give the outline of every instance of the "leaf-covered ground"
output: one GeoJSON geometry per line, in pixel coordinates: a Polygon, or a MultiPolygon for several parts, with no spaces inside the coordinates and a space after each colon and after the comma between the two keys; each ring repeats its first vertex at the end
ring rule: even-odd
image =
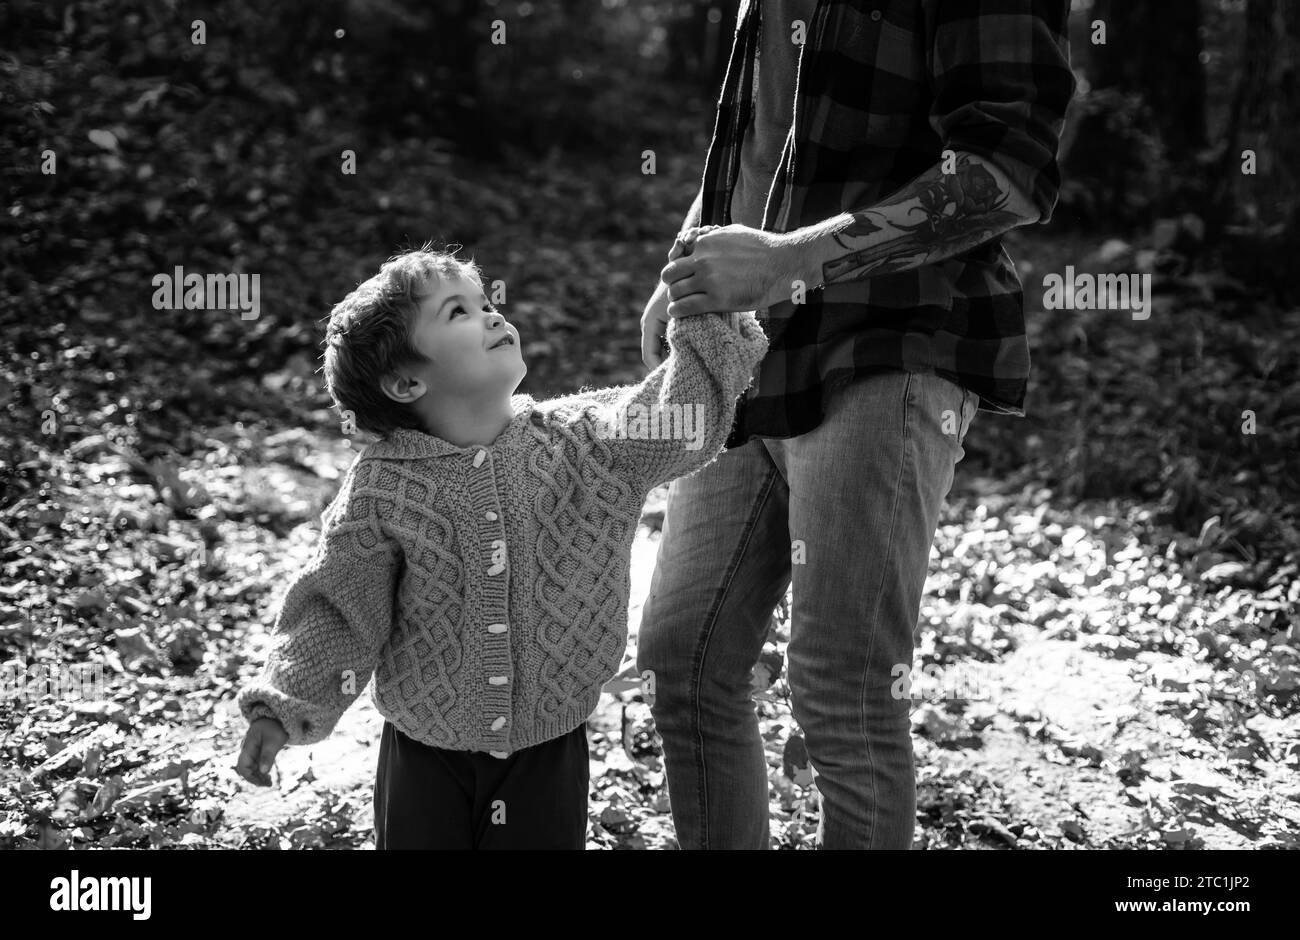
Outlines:
{"type": "MultiPolygon", "coordinates": [[[[1300,681],[1296,628],[1274,633],[1271,623],[1298,600],[1297,581],[1256,592],[1233,587],[1239,566],[1215,561],[1211,532],[1201,541],[1154,528],[1140,508],[1103,504],[1054,509],[1051,492],[1031,486],[1011,493],[991,479],[967,477],[945,513],[936,541],[922,614],[914,715],[919,790],[918,847],[1294,847],[1300,826],[1300,722],[1293,707],[1300,681]]],[[[380,719],[364,694],[326,743],[282,752],[275,789],[254,789],[231,769],[244,726],[231,695],[261,661],[277,593],[312,548],[319,513],[353,452],[330,434],[293,429],[266,434],[234,426],[209,429],[207,453],[177,463],[144,463],[95,433],[50,461],[50,487],[7,508],[5,527],[23,529],[22,549],[7,558],[1,638],[33,663],[72,662],[88,650],[103,650],[110,697],[82,703],[11,701],[1,714],[6,759],[0,783],[0,844],[11,846],[199,846],[362,847],[373,844],[371,799],[380,719]]],[[[606,696],[589,723],[592,759],[590,848],[660,848],[674,845],[666,788],[649,710],[634,692],[606,696]]],[[[754,682],[769,754],[773,845],[808,848],[818,815],[815,786],[782,756],[793,728],[780,663],[789,626],[777,611],[768,652],[754,682]]],[[[633,557],[633,627],[653,569],[663,492],[652,493],[633,557]]]]}

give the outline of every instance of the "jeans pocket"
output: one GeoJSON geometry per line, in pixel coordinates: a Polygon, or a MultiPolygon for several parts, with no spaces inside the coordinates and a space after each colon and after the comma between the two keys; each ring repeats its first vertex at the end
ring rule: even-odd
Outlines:
{"type": "Polygon", "coordinates": [[[965,439],[978,409],[980,398],[978,394],[962,387],[961,418],[959,423],[958,440],[959,446],[964,444],[965,439]]]}

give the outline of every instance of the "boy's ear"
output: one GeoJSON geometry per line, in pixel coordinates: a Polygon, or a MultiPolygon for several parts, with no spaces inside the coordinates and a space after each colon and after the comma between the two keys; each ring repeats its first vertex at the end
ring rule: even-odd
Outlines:
{"type": "Polygon", "coordinates": [[[400,403],[409,404],[417,400],[427,392],[427,386],[420,379],[405,376],[395,371],[390,371],[380,378],[380,387],[384,394],[391,399],[400,403]]]}

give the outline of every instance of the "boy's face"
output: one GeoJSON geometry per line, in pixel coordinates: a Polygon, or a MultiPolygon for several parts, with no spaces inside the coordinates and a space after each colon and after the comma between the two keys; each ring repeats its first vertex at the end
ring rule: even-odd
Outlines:
{"type": "Polygon", "coordinates": [[[457,276],[440,280],[434,292],[423,300],[410,328],[410,338],[413,346],[431,361],[409,365],[402,372],[424,384],[426,392],[441,397],[447,396],[473,398],[490,397],[503,391],[512,394],[528,371],[522,357],[518,332],[488,301],[479,283],[471,278],[457,276]]]}

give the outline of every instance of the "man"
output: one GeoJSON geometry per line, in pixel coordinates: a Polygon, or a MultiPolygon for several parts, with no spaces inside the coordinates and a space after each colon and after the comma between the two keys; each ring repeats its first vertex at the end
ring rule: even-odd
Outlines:
{"type": "Polygon", "coordinates": [[[743,0],[699,194],[684,227],[706,226],[688,255],[676,246],[642,320],[643,358],[653,368],[667,317],[703,311],[758,310],[771,345],[739,407],[727,448],[714,464],[671,485],[658,558],[639,634],[637,669],[655,673],[654,719],[662,736],[676,833],[682,848],[768,848],[767,766],[748,684],[775,605],[793,582],[788,671],[794,715],[803,730],[823,801],[819,842],[825,848],[910,848],[913,838],[916,792],[907,698],[890,694],[900,674],[911,671],[915,628],[937,518],[976,408],[1022,416],[1028,366],[1021,284],[998,236],[1016,226],[1049,220],[1058,192],[1057,143],[1075,86],[1066,38],[1069,0],[762,0],[743,0]]]}

